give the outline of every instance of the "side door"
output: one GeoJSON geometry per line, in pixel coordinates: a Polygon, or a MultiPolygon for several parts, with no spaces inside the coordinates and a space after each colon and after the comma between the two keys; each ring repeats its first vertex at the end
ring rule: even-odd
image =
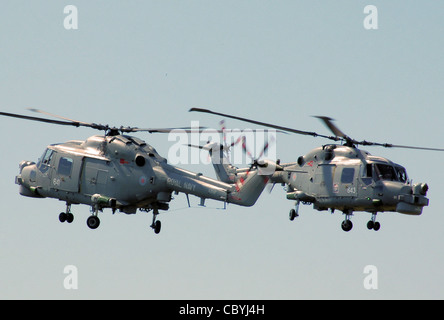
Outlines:
{"type": "Polygon", "coordinates": [[[312,195],[313,194],[320,196],[335,196],[334,181],[335,174],[337,168],[335,164],[320,164],[316,169],[313,181],[312,195]]]}
{"type": "Polygon", "coordinates": [[[70,154],[66,154],[58,152],[55,156],[53,160],[54,166],[54,170],[51,179],[52,188],[56,189],[71,192],[79,192],[80,175],[83,163],[83,158],[84,157],[70,154]]]}
{"type": "Polygon", "coordinates": [[[81,179],[81,193],[88,194],[92,195],[97,193],[101,194],[106,193],[107,189],[109,173],[109,168],[104,160],[102,160],[91,158],[86,158],[85,160],[84,167],[81,179]]]}
{"type": "Polygon", "coordinates": [[[370,198],[373,196],[373,191],[375,184],[373,178],[373,165],[368,163],[363,163],[360,170],[361,172],[360,179],[358,179],[358,194],[359,198],[363,199],[370,198]]]}

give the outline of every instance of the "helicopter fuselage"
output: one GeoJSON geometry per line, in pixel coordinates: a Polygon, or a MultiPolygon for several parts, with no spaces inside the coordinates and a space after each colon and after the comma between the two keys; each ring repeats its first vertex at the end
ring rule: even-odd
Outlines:
{"type": "MultiPolygon", "coordinates": [[[[347,135],[335,125],[332,118],[325,116],[314,116],[322,121],[333,134],[333,136],[273,124],[201,108],[192,108],[188,111],[211,114],[230,118],[291,133],[307,136],[318,137],[342,143],[341,145],[335,144],[328,144],[312,150],[307,154],[298,158],[297,162],[282,164],[278,160],[275,167],[278,169],[272,176],[269,182],[287,185],[287,199],[296,200],[295,209],[291,209],[289,213],[290,221],[298,216],[299,204],[304,203],[312,204],[316,210],[341,210],[346,216],[340,227],[345,231],[350,231],[353,225],[350,218],[354,211],[366,211],[372,213],[372,218],[367,224],[367,229],[380,230],[380,223],[376,221],[376,213],[389,211],[412,215],[421,215],[424,206],[429,205],[429,200],[426,196],[428,189],[428,185],[424,183],[413,184],[408,178],[405,168],[385,158],[372,156],[366,151],[360,150],[358,146],[377,146],[387,148],[398,148],[444,152],[444,148],[437,148],[376,142],[364,140],[357,140],[347,135]]],[[[223,179],[228,179],[224,176],[219,177],[223,179]]],[[[241,172],[236,169],[234,173],[241,172]]]]}
{"type": "Polygon", "coordinates": [[[181,192],[201,197],[202,201],[207,198],[247,206],[253,205],[262,191],[266,182],[264,177],[251,177],[263,183],[250,183],[248,187],[241,191],[236,189],[233,185],[206,177],[201,174],[188,171],[168,164],[166,159],[160,156],[155,149],[143,141],[135,137],[124,135],[105,136],[97,135],[89,138],[85,141],[72,140],[65,143],[49,145],[38,162],[22,161],[20,165],[20,172],[16,179],[16,183],[20,185],[20,194],[29,197],[45,197],[54,198],[65,201],[69,204],[86,204],[101,210],[108,207],[128,214],[136,213],[137,209],[148,210],[167,210],[173,194],[181,192]]]}
{"type": "Polygon", "coordinates": [[[421,215],[423,207],[428,205],[429,201],[426,195],[428,188],[427,184],[421,183],[412,185],[407,176],[405,168],[385,158],[373,156],[366,151],[353,147],[332,144],[314,149],[306,155],[299,157],[297,163],[285,167],[285,171],[277,172],[271,179],[275,182],[285,182],[288,186],[287,199],[296,200],[305,203],[312,203],[315,209],[319,210],[336,209],[346,212],[361,211],[375,212],[394,211],[414,215],[421,215]]]}

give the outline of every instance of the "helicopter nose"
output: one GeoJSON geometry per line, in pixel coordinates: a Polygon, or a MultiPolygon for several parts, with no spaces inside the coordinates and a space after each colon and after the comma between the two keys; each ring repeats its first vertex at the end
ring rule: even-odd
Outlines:
{"type": "Polygon", "coordinates": [[[401,194],[399,197],[400,202],[397,204],[396,211],[405,214],[416,215],[420,215],[424,206],[428,206],[430,200],[426,196],[427,192],[429,188],[426,183],[417,183],[419,184],[414,184],[411,188],[410,194],[401,194]]]}
{"type": "Polygon", "coordinates": [[[26,180],[28,180],[29,176],[28,170],[26,170],[24,171],[25,168],[33,164],[34,164],[34,162],[26,161],[24,160],[19,163],[19,173],[16,177],[16,184],[21,185],[23,185],[26,180]]]}
{"type": "Polygon", "coordinates": [[[413,194],[423,195],[424,196],[426,195],[429,188],[427,184],[428,183],[419,183],[417,185],[416,183],[413,187],[412,186],[413,194]]]}
{"type": "Polygon", "coordinates": [[[41,197],[37,191],[37,187],[32,184],[35,182],[36,174],[36,166],[34,162],[26,161],[22,161],[19,166],[20,172],[16,177],[16,184],[20,185],[19,194],[30,197],[41,197]]]}

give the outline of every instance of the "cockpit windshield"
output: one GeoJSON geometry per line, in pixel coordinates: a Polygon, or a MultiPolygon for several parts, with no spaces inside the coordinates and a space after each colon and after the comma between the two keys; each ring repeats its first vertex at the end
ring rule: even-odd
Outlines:
{"type": "Polygon", "coordinates": [[[39,160],[37,164],[37,166],[40,170],[43,174],[44,173],[47,171],[48,171],[50,162],[53,156],[54,151],[48,148],[49,149],[46,149],[42,156],[39,160]]]}

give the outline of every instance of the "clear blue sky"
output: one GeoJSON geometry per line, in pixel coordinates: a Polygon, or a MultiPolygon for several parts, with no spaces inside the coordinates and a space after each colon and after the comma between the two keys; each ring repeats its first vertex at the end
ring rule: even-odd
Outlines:
{"type": "MultiPolygon", "coordinates": [[[[190,107],[204,107],[305,130],[329,133],[313,115],[329,115],[343,131],[357,139],[444,148],[442,114],[444,78],[443,3],[438,1],[372,1],[378,10],[378,30],[366,30],[363,26],[365,1],[75,1],[67,3],[52,1],[6,1],[2,3],[0,14],[0,111],[22,113],[31,107],[85,121],[144,127],[186,126],[196,119],[206,126],[216,126],[221,119],[213,116],[187,112],[190,107]],[[69,3],[78,8],[78,30],[65,30],[63,9],[69,3]]],[[[209,201],[207,208],[196,208],[199,199],[192,198],[193,208],[186,209],[186,198],[180,193],[171,206],[171,211],[161,214],[162,232],[156,236],[150,228],[151,214],[126,215],[104,211],[98,230],[87,229],[88,206],[74,206],[75,221],[70,225],[59,223],[58,217],[65,203],[50,199],[38,200],[21,197],[14,182],[20,160],[36,160],[48,144],[86,138],[97,133],[84,128],[66,128],[5,118],[0,121],[3,155],[0,161],[0,298],[44,298],[245,299],[308,299],[312,298],[365,299],[444,298],[443,212],[441,202],[444,185],[442,171],[444,153],[367,148],[372,154],[386,157],[405,166],[414,182],[428,182],[430,204],[418,218],[394,213],[380,214],[381,231],[367,231],[368,213],[355,213],[354,229],[346,234],[340,229],[343,215],[316,211],[310,206],[301,206],[301,216],[291,223],[287,216],[294,202],[286,200],[282,187],[276,186],[271,194],[265,193],[252,209],[230,205],[226,211],[214,209],[222,204],[209,201]],[[76,265],[79,273],[79,290],[64,290],[65,265],[76,265]],[[366,290],[363,285],[365,265],[378,267],[379,290],[366,290]]],[[[277,153],[283,162],[289,162],[327,141],[304,136],[277,135],[277,153]]],[[[166,135],[139,134],[165,157],[171,144],[166,135]]],[[[183,165],[187,168],[214,177],[212,166],[183,165]]],[[[243,128],[245,124],[227,119],[227,126],[243,128]]]]}

